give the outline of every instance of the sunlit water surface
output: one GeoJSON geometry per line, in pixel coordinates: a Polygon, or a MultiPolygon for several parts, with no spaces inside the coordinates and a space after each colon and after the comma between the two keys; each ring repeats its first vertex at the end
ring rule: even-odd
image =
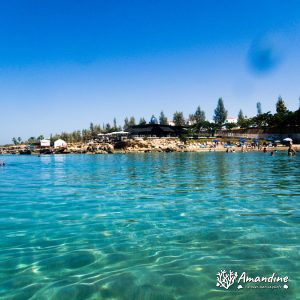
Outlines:
{"type": "Polygon", "coordinates": [[[0,156],[8,164],[0,170],[0,299],[155,299],[296,299],[299,295],[299,270],[300,264],[299,245],[300,155],[291,158],[284,153],[277,153],[274,157],[261,153],[171,153],[165,154],[91,155],[24,156],[0,156]],[[281,276],[289,276],[288,289],[237,289],[237,282],[227,290],[216,286],[216,275],[221,269],[237,271],[240,275],[244,270],[250,276],[271,276],[274,271],[281,276]]]}

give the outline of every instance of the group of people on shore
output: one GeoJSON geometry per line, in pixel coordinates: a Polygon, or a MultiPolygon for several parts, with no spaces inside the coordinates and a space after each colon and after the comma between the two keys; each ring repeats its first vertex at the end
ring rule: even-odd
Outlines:
{"type": "MultiPolygon", "coordinates": [[[[296,152],[294,148],[293,147],[292,143],[290,143],[288,149],[288,156],[295,156],[296,154],[296,152]]],[[[262,150],[263,153],[267,153],[268,151],[267,146],[262,147],[258,146],[258,150],[262,150]]],[[[246,145],[242,145],[241,147],[241,151],[242,153],[247,152],[247,148],[246,145]]],[[[226,151],[226,153],[233,153],[235,152],[234,148],[227,148],[226,151]]],[[[275,150],[271,149],[270,154],[272,156],[277,152],[276,148],[275,150]]],[[[252,148],[251,146],[251,150],[254,150],[253,146],[252,148]]]]}

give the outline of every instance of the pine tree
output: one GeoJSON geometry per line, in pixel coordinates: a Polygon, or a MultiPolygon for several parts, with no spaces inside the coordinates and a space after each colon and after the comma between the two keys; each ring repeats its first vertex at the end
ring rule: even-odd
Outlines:
{"type": "Polygon", "coordinates": [[[167,125],[168,124],[168,120],[166,116],[165,116],[163,111],[161,111],[159,118],[159,124],[163,125],[167,125]]]}
{"type": "Polygon", "coordinates": [[[238,119],[237,124],[242,127],[245,121],[245,117],[242,110],[240,110],[238,114],[238,119]]]}
{"type": "Polygon", "coordinates": [[[201,110],[200,106],[198,106],[194,115],[194,121],[195,119],[196,123],[200,123],[205,121],[206,117],[205,116],[205,112],[201,110]]]}
{"type": "Polygon", "coordinates": [[[173,116],[173,121],[176,127],[177,126],[184,126],[185,124],[185,120],[183,114],[183,112],[178,112],[176,111],[173,116]]]}
{"type": "Polygon", "coordinates": [[[129,121],[127,116],[124,120],[124,124],[123,128],[125,131],[129,129],[129,121]]]}
{"type": "Polygon", "coordinates": [[[146,125],[146,121],[145,118],[141,117],[143,118],[140,118],[139,125],[146,125]]]}
{"type": "Polygon", "coordinates": [[[260,101],[259,103],[258,101],[256,105],[257,109],[257,115],[261,115],[262,113],[262,109],[260,101]]]}
{"type": "Polygon", "coordinates": [[[112,132],[111,131],[111,126],[108,122],[105,127],[105,129],[106,133],[112,132]]]}
{"type": "Polygon", "coordinates": [[[132,116],[133,117],[130,117],[129,123],[129,127],[136,125],[135,120],[136,119],[132,116]]]}
{"type": "Polygon", "coordinates": [[[117,129],[117,122],[115,117],[114,116],[113,123],[113,130],[116,131],[117,129]]]}
{"type": "Polygon", "coordinates": [[[228,114],[227,110],[225,108],[222,98],[219,98],[217,106],[214,112],[215,113],[213,118],[214,118],[215,123],[219,125],[220,128],[224,123],[227,118],[227,114],[228,114]]]}
{"type": "Polygon", "coordinates": [[[281,96],[280,97],[279,95],[278,100],[276,104],[276,112],[279,114],[284,114],[288,111],[283,100],[281,96]]]}

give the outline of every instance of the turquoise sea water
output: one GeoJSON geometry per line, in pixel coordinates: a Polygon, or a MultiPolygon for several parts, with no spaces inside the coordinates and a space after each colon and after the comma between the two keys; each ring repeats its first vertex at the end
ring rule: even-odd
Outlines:
{"type": "Polygon", "coordinates": [[[277,153],[274,157],[261,153],[170,153],[166,154],[90,155],[24,156],[0,156],[8,164],[0,170],[0,299],[155,299],[297,299],[300,295],[299,282],[300,252],[299,208],[300,192],[300,155],[291,158],[284,153],[277,153]],[[240,274],[245,271],[249,276],[271,276],[274,271],[280,276],[289,276],[288,289],[237,289],[237,282],[227,290],[216,286],[216,273],[222,270],[233,270],[240,274]]]}

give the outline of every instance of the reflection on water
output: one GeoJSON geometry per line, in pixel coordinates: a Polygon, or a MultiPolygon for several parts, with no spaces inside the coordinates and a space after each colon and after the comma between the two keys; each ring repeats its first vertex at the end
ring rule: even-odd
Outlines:
{"type": "Polygon", "coordinates": [[[0,299],[212,299],[248,299],[252,297],[256,299],[295,299],[299,289],[296,284],[299,279],[299,209],[300,191],[299,156],[291,158],[280,152],[274,158],[261,153],[164,153],[158,154],[103,155],[11,156],[2,157],[8,165],[0,170],[0,229],[1,233],[0,268],[0,299]],[[216,275],[221,269],[245,272],[251,276],[270,276],[274,272],[290,278],[288,290],[237,290],[236,286],[226,290],[216,287],[216,275]]]}

